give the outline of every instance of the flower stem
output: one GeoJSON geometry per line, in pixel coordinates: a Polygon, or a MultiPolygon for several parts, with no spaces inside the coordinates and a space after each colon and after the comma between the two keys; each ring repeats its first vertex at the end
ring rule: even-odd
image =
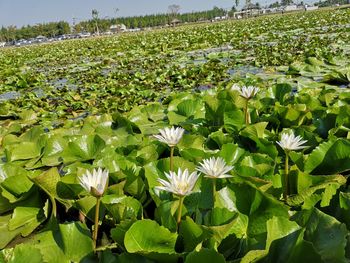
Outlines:
{"type": "Polygon", "coordinates": [[[181,196],[179,200],[179,205],[177,219],[177,225],[178,227],[181,221],[182,211],[182,209],[184,200],[184,196],[181,196]]]}
{"type": "Polygon", "coordinates": [[[245,124],[248,125],[250,123],[249,118],[248,104],[249,100],[247,99],[246,98],[246,102],[244,110],[245,116],[245,124]]]}
{"type": "Polygon", "coordinates": [[[51,202],[52,206],[52,208],[51,217],[55,217],[56,219],[57,215],[57,207],[55,198],[50,195],[49,194],[49,198],[51,202]]]}
{"type": "Polygon", "coordinates": [[[285,151],[286,156],[285,161],[285,187],[283,197],[285,201],[286,201],[289,194],[289,158],[288,151],[285,151]]]}
{"type": "Polygon", "coordinates": [[[215,201],[216,187],[216,179],[212,179],[212,183],[213,197],[213,208],[215,205],[215,201]]]}
{"type": "Polygon", "coordinates": [[[100,197],[96,197],[96,201],[95,214],[95,220],[94,224],[93,239],[94,249],[96,249],[96,245],[98,232],[99,220],[99,211],[101,199],[100,197]]]}
{"type": "Polygon", "coordinates": [[[172,166],[174,166],[173,162],[174,148],[175,147],[170,147],[170,171],[173,171],[174,167],[172,166]]]}

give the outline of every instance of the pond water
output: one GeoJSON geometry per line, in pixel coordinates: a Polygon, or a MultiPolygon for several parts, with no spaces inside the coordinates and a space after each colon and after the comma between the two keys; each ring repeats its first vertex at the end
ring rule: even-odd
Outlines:
{"type": "Polygon", "coordinates": [[[67,78],[62,78],[58,79],[48,82],[50,86],[51,84],[55,89],[62,90],[63,88],[67,88],[68,90],[75,91],[78,89],[78,85],[70,82],[69,81],[67,78]]]}
{"type": "Polygon", "coordinates": [[[107,77],[112,70],[112,68],[104,68],[102,69],[101,70],[101,74],[102,76],[107,77]]]}
{"type": "Polygon", "coordinates": [[[77,121],[78,120],[82,120],[89,116],[91,114],[88,112],[86,112],[78,116],[73,118],[69,118],[69,120],[77,121]]]}
{"type": "Polygon", "coordinates": [[[234,68],[228,70],[228,74],[232,76],[242,76],[242,77],[249,73],[250,74],[255,74],[253,75],[260,73],[265,73],[265,71],[261,68],[253,66],[250,66],[244,65],[242,66],[238,66],[234,68]]]}
{"type": "Polygon", "coordinates": [[[37,88],[32,91],[33,92],[34,92],[37,97],[40,98],[46,97],[46,94],[42,88],[37,88]]]}
{"type": "Polygon", "coordinates": [[[234,50],[232,46],[228,45],[226,46],[216,47],[204,49],[201,49],[187,52],[187,56],[199,56],[205,54],[215,53],[224,52],[242,52],[239,50],[234,50]]]}
{"type": "Polygon", "coordinates": [[[59,79],[54,80],[50,81],[49,80],[49,84],[53,86],[58,89],[61,89],[62,88],[67,84],[68,80],[67,78],[61,78],[59,79]]]}
{"type": "Polygon", "coordinates": [[[213,88],[213,85],[207,84],[209,85],[201,85],[193,89],[192,90],[196,92],[200,92],[208,90],[213,88]]]}
{"type": "Polygon", "coordinates": [[[8,100],[17,99],[21,97],[21,93],[16,91],[8,91],[10,92],[6,92],[2,94],[0,94],[0,101],[6,101],[8,100]]]}

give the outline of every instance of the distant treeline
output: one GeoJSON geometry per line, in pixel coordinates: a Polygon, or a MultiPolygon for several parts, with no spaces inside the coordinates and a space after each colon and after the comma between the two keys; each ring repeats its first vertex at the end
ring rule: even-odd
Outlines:
{"type": "Polygon", "coordinates": [[[328,0],[324,1],[320,1],[316,3],[313,4],[316,5],[320,7],[324,7],[336,5],[336,4],[343,5],[348,4],[350,3],[349,0],[328,0]]]}
{"type": "Polygon", "coordinates": [[[59,35],[67,34],[71,32],[69,23],[63,21],[58,22],[54,22],[39,24],[32,26],[29,25],[18,28],[16,26],[2,27],[0,31],[0,42],[4,41],[8,42],[21,39],[27,39],[34,38],[40,35],[47,37],[53,37],[59,35]]]}
{"type": "MultiPolygon", "coordinates": [[[[160,26],[169,25],[176,19],[182,22],[197,22],[197,21],[214,19],[216,17],[221,17],[226,15],[227,11],[221,8],[215,7],[212,10],[197,12],[179,14],[175,15],[171,14],[160,14],[140,16],[127,17],[123,17],[104,19],[98,19],[98,26],[100,31],[108,31],[111,25],[120,24],[124,24],[128,28],[140,28],[160,26]]],[[[88,21],[82,21],[74,27],[77,32],[85,31],[93,33],[96,29],[95,20],[92,19],[88,21]]],[[[234,11],[234,9],[229,12],[230,13],[234,11]]]]}
{"type": "MultiPolygon", "coordinates": [[[[349,0],[322,0],[324,1],[319,0],[319,1],[314,3],[314,5],[320,7],[324,7],[333,6],[338,4],[340,5],[344,5],[350,3],[349,0]]],[[[291,5],[298,3],[298,4],[303,5],[308,4],[307,1],[308,0],[301,1],[285,0],[281,0],[273,3],[268,6],[270,8],[276,8],[284,6],[291,5]]]]}
{"type": "MultiPolygon", "coordinates": [[[[171,24],[175,18],[181,22],[194,22],[204,20],[208,20],[226,15],[227,11],[221,8],[215,7],[212,10],[197,12],[178,14],[161,14],[127,17],[123,17],[103,19],[99,18],[86,21],[82,21],[78,23],[72,29],[68,22],[63,21],[38,24],[31,26],[30,25],[19,28],[15,27],[17,26],[2,27],[0,31],[0,42],[3,41],[9,42],[21,39],[25,39],[34,38],[40,35],[47,37],[53,37],[74,32],[74,33],[87,32],[94,33],[96,29],[96,22],[100,32],[108,31],[111,25],[119,24],[123,24],[128,28],[141,28],[159,26],[163,26],[167,24],[171,24]]],[[[234,11],[234,7],[229,13],[229,15],[234,11]]]]}

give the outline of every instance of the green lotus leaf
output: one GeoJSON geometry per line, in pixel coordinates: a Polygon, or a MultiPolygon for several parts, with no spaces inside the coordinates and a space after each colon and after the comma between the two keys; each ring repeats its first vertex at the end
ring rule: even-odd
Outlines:
{"type": "Polygon", "coordinates": [[[339,200],[340,206],[342,209],[349,210],[350,208],[350,194],[348,193],[340,192],[339,195],[339,200]]]}
{"type": "Polygon", "coordinates": [[[270,248],[266,257],[261,261],[266,262],[270,262],[276,260],[287,262],[297,262],[307,260],[311,262],[327,262],[323,261],[320,255],[312,243],[302,239],[305,234],[305,230],[301,229],[293,232],[281,238],[272,241],[270,248]]]}
{"type": "Polygon", "coordinates": [[[4,175],[6,178],[1,184],[2,187],[4,191],[2,193],[3,196],[10,200],[10,202],[14,202],[18,200],[24,194],[29,192],[33,185],[33,183],[28,179],[27,174],[28,176],[28,171],[20,167],[13,164],[8,163],[0,165],[0,173],[4,175]],[[5,191],[7,192],[5,197],[5,191]],[[21,182],[20,184],[17,182],[21,182]]]}
{"type": "Polygon", "coordinates": [[[203,146],[205,141],[205,139],[203,136],[197,135],[188,134],[184,134],[181,140],[177,146],[180,150],[185,150],[189,148],[195,149],[204,150],[203,146]]]}
{"type": "Polygon", "coordinates": [[[243,214],[249,216],[249,220],[247,232],[247,236],[252,237],[259,238],[266,235],[267,228],[266,227],[266,222],[274,216],[288,217],[288,210],[286,206],[279,202],[271,196],[251,186],[243,184],[234,184],[229,186],[229,191],[231,191],[235,199],[235,205],[238,211],[243,214]]]}
{"type": "Polygon", "coordinates": [[[168,112],[167,116],[169,120],[169,124],[172,125],[178,125],[186,121],[188,117],[180,115],[175,112],[171,111],[169,112],[168,112]]]}
{"type": "Polygon", "coordinates": [[[170,261],[176,257],[175,246],[177,235],[176,233],[172,233],[167,229],[159,225],[155,222],[151,220],[141,220],[134,223],[129,229],[126,233],[124,241],[126,249],[129,253],[138,253],[145,256],[154,257],[158,257],[169,258],[170,261]]]}
{"type": "MultiPolygon", "coordinates": [[[[169,229],[170,231],[175,232],[177,228],[176,218],[177,212],[176,212],[179,206],[179,201],[177,200],[173,200],[175,201],[164,201],[160,203],[157,207],[155,211],[155,219],[156,221],[161,223],[161,225],[169,229]]],[[[182,214],[186,214],[186,204],[185,202],[183,209],[182,214]]]]}
{"type": "Polygon", "coordinates": [[[66,206],[68,210],[71,206],[71,202],[68,200],[59,196],[58,191],[61,195],[62,191],[61,188],[62,190],[61,178],[58,171],[56,167],[54,167],[36,176],[31,176],[30,178],[34,183],[48,194],[51,199],[51,200],[56,199],[61,203],[66,206]]]}
{"type": "Polygon", "coordinates": [[[233,141],[233,137],[229,134],[228,133],[224,133],[222,130],[218,130],[218,131],[212,133],[208,136],[208,140],[206,144],[207,144],[208,148],[212,149],[216,149],[221,148],[223,145],[234,142],[233,141]]]}
{"type": "Polygon", "coordinates": [[[224,256],[219,253],[213,249],[208,249],[204,248],[197,252],[195,251],[188,254],[186,258],[185,263],[189,263],[202,262],[204,263],[215,262],[223,263],[226,262],[224,256]]]}
{"type": "Polygon", "coordinates": [[[164,109],[162,105],[157,103],[152,103],[154,104],[149,104],[141,109],[141,112],[147,114],[148,118],[155,122],[164,120],[165,116],[164,109]]]}
{"type": "Polygon", "coordinates": [[[64,149],[68,147],[68,142],[64,139],[58,135],[56,135],[49,138],[48,139],[45,146],[41,160],[42,164],[46,166],[56,166],[60,164],[63,161],[61,156],[64,149]]]}
{"type": "Polygon", "coordinates": [[[21,229],[21,233],[23,236],[27,236],[35,230],[46,218],[44,211],[44,200],[40,199],[38,193],[34,194],[24,202],[16,207],[13,212],[11,219],[9,220],[8,227],[9,230],[12,231],[21,227],[24,227],[21,229]]]}
{"type": "Polygon", "coordinates": [[[232,143],[227,143],[229,144],[223,144],[222,147],[221,151],[219,152],[219,156],[223,158],[226,162],[228,164],[234,164],[236,163],[244,156],[245,152],[244,150],[237,145],[232,143]]]}
{"type": "Polygon", "coordinates": [[[273,94],[276,100],[282,104],[288,99],[288,94],[289,96],[292,90],[292,86],[288,84],[277,84],[272,88],[273,94]]]}
{"type": "Polygon", "coordinates": [[[214,226],[204,227],[202,228],[209,232],[205,235],[208,235],[208,240],[215,248],[219,247],[223,241],[233,235],[236,237],[240,239],[246,240],[247,236],[248,224],[248,217],[242,214],[238,213],[230,222],[218,226],[214,226]]]}
{"type": "Polygon", "coordinates": [[[204,118],[205,114],[204,110],[204,106],[201,100],[197,99],[198,100],[185,100],[178,104],[176,113],[182,116],[184,116],[188,118],[198,119],[199,118],[204,118]]]}
{"type": "MultiPolygon", "coordinates": [[[[93,222],[95,217],[95,210],[96,202],[96,198],[92,196],[88,196],[81,198],[73,203],[73,206],[85,215],[87,218],[93,222]]],[[[101,219],[102,218],[104,217],[105,211],[104,207],[102,207],[99,214],[101,219]]]]}
{"type": "Polygon", "coordinates": [[[330,83],[334,82],[339,83],[346,83],[346,84],[350,82],[350,80],[348,74],[348,69],[343,70],[339,69],[338,71],[334,70],[334,71],[323,76],[323,81],[326,82],[330,83]]]}
{"type": "Polygon", "coordinates": [[[130,219],[137,219],[141,218],[142,212],[142,206],[139,201],[131,197],[125,196],[105,195],[102,199],[102,203],[104,204],[106,208],[113,217],[113,219],[117,222],[119,222],[130,219]]]}
{"type": "Polygon", "coordinates": [[[80,136],[76,136],[72,138],[67,147],[62,154],[65,163],[76,161],[79,160],[84,161],[94,159],[102,151],[105,146],[105,143],[103,139],[97,135],[84,135],[80,136]]]}
{"type": "Polygon", "coordinates": [[[335,218],[326,214],[322,212],[316,208],[308,210],[304,210],[298,213],[294,216],[294,220],[300,225],[306,228],[304,236],[304,240],[312,243],[314,248],[321,256],[323,261],[334,261],[343,262],[346,260],[345,257],[346,237],[348,232],[345,225],[336,220],[335,218]]]}
{"type": "Polygon", "coordinates": [[[274,159],[273,159],[265,154],[246,154],[239,164],[236,165],[236,169],[237,173],[241,175],[246,177],[253,176],[267,179],[268,178],[273,175],[274,171],[274,159]]]}
{"type": "MultiPolygon", "coordinates": [[[[0,221],[0,262],[189,262],[193,261],[244,262],[346,262],[350,257],[348,235],[350,224],[347,178],[350,170],[348,153],[350,134],[349,8],[338,6],[307,12],[292,12],[287,15],[274,15],[205,23],[210,19],[234,15],[234,11],[217,7],[203,12],[179,13],[175,17],[187,25],[147,31],[147,27],[161,27],[173,20],[168,14],[133,17],[103,18],[77,22],[74,31],[106,32],[112,24],[123,24],[128,28],[144,28],[144,32],[85,38],[79,40],[1,49],[0,62],[0,221]],[[168,126],[181,126],[187,131],[174,150],[174,168],[189,169],[192,173],[203,159],[220,156],[233,167],[232,178],[216,180],[216,190],[214,194],[212,180],[201,175],[192,194],[185,197],[180,226],[175,221],[180,199],[169,192],[154,190],[170,167],[170,148],[151,136],[168,126]],[[76,179],[87,171],[100,167],[109,170],[109,185],[104,195],[100,209],[98,245],[94,250],[90,232],[94,228],[96,198],[87,195],[76,179]],[[289,166],[285,167],[283,150],[275,143],[285,130],[291,130],[308,141],[306,149],[289,153],[289,166]],[[243,115],[247,100],[231,86],[235,85],[259,87],[259,92],[247,102],[251,122],[247,126],[243,115]],[[283,168],[289,169],[289,197],[282,201],[283,168]],[[52,215],[48,221],[51,204],[57,203],[57,219],[52,215]],[[77,222],[85,218],[86,225],[77,222]]],[[[0,39],[8,41],[35,37],[35,32],[44,35],[70,37],[68,23],[58,22],[20,28],[1,28],[0,39]]],[[[315,3],[320,7],[331,2],[315,3]]]]}
{"type": "Polygon", "coordinates": [[[182,150],[180,153],[181,157],[182,157],[187,160],[194,163],[198,163],[202,161],[203,159],[207,159],[211,157],[212,155],[211,153],[206,151],[200,150],[196,148],[189,148],[182,150]]]}
{"type": "Polygon", "coordinates": [[[42,232],[38,234],[31,240],[27,244],[31,247],[40,250],[44,261],[47,262],[80,262],[89,256],[93,251],[93,245],[89,230],[81,223],[74,222],[72,223],[61,224],[51,230],[42,232]]]}
{"type": "Polygon", "coordinates": [[[339,188],[346,183],[346,179],[343,176],[339,175],[317,176],[313,176],[292,168],[290,172],[290,178],[294,178],[294,181],[289,183],[292,189],[295,185],[295,180],[296,182],[297,194],[293,194],[288,198],[287,203],[292,206],[298,206],[302,205],[303,209],[310,209],[316,205],[321,200],[320,206],[323,207],[329,206],[331,201],[339,188]]]}
{"type": "Polygon", "coordinates": [[[113,240],[117,242],[117,244],[124,247],[124,241],[125,235],[128,229],[132,226],[135,221],[136,220],[125,220],[123,221],[122,221],[118,224],[117,224],[115,228],[111,229],[111,236],[113,240]]]}
{"type": "Polygon", "coordinates": [[[271,219],[267,221],[267,229],[268,233],[267,238],[266,249],[269,249],[272,242],[275,240],[285,237],[294,232],[301,229],[301,228],[296,222],[290,221],[286,218],[282,217],[272,217],[271,219]]]}
{"type": "Polygon", "coordinates": [[[118,257],[118,262],[123,263],[135,262],[146,263],[154,263],[155,261],[148,259],[140,255],[136,254],[125,253],[121,253],[118,257]]]}
{"type": "Polygon", "coordinates": [[[224,126],[227,131],[233,132],[238,131],[243,127],[245,122],[244,115],[243,111],[242,111],[238,109],[233,109],[235,110],[231,110],[225,111],[224,116],[224,126]]]}
{"type": "Polygon", "coordinates": [[[33,142],[20,142],[22,143],[8,145],[5,149],[7,161],[8,160],[11,162],[19,160],[26,160],[36,158],[40,156],[41,154],[41,148],[37,143],[33,142]]]}
{"type": "Polygon", "coordinates": [[[159,155],[157,151],[157,147],[153,145],[148,145],[137,151],[136,156],[136,160],[141,164],[147,164],[148,162],[155,161],[158,159],[159,155]]]}
{"type": "Polygon", "coordinates": [[[39,263],[43,262],[43,255],[42,255],[40,250],[36,248],[34,248],[26,244],[21,244],[17,246],[16,246],[13,250],[8,252],[8,254],[4,251],[3,254],[7,254],[6,257],[6,262],[17,263],[26,263],[24,262],[33,263],[39,263]]]}
{"type": "Polygon", "coordinates": [[[184,251],[189,252],[193,251],[195,248],[207,238],[207,235],[204,229],[199,225],[194,222],[190,217],[186,217],[181,223],[179,227],[179,236],[177,242],[178,243],[182,243],[182,248],[183,246],[184,251]]]}
{"type": "Polygon", "coordinates": [[[132,124],[132,126],[136,126],[139,131],[144,135],[148,135],[157,134],[159,129],[161,129],[167,126],[162,120],[164,120],[163,119],[155,121],[149,117],[149,112],[146,111],[142,112],[139,108],[135,107],[134,109],[127,114],[128,118],[128,119],[132,124]]]}
{"type": "Polygon", "coordinates": [[[308,157],[305,163],[305,172],[310,173],[316,175],[323,175],[341,173],[350,170],[350,144],[347,140],[339,138],[340,139],[333,138],[328,141],[324,142],[312,151],[308,157]]]}
{"type": "Polygon", "coordinates": [[[8,223],[11,218],[12,215],[10,214],[8,215],[0,216],[0,229],[2,234],[0,237],[0,248],[3,249],[17,236],[20,234],[24,227],[20,227],[11,231],[10,229],[9,231],[8,223]]]}

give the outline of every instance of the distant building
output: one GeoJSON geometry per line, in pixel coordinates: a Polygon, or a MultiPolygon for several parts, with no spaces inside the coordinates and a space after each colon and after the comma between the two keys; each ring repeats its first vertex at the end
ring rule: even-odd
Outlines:
{"type": "Polygon", "coordinates": [[[306,6],[306,10],[308,11],[317,10],[318,8],[318,6],[306,6]]]}
{"type": "Polygon", "coordinates": [[[265,8],[261,9],[262,14],[276,13],[281,11],[280,10],[276,8],[265,8]]]}
{"type": "Polygon", "coordinates": [[[257,8],[257,6],[251,3],[248,3],[243,7],[241,11],[237,12],[236,11],[233,15],[234,18],[239,19],[243,18],[244,17],[256,16],[263,13],[263,11],[261,9],[257,8]]]}
{"type": "Polygon", "coordinates": [[[40,35],[38,36],[34,39],[30,42],[38,43],[45,42],[47,41],[47,37],[40,35]]]}
{"type": "Polygon", "coordinates": [[[224,20],[228,19],[228,16],[217,16],[219,17],[215,17],[214,20],[217,21],[224,20]]]}
{"type": "Polygon", "coordinates": [[[175,26],[181,23],[181,21],[180,20],[175,18],[175,19],[172,20],[171,23],[172,26],[175,26]]]}
{"type": "Polygon", "coordinates": [[[77,34],[77,38],[86,38],[91,36],[91,33],[87,32],[82,32],[77,34]]]}
{"type": "Polygon", "coordinates": [[[298,6],[296,5],[287,5],[289,6],[285,6],[284,9],[285,12],[295,11],[298,10],[298,6]]]}
{"type": "Polygon", "coordinates": [[[242,11],[255,10],[257,10],[258,9],[256,5],[251,3],[250,1],[249,3],[245,5],[242,9],[242,11]]]}
{"type": "Polygon", "coordinates": [[[110,26],[110,30],[112,33],[123,32],[127,31],[127,27],[123,24],[116,24],[118,25],[114,25],[110,26]]]}
{"type": "Polygon", "coordinates": [[[142,30],[139,28],[132,28],[134,29],[129,29],[126,31],[131,32],[138,32],[142,30]]]}

